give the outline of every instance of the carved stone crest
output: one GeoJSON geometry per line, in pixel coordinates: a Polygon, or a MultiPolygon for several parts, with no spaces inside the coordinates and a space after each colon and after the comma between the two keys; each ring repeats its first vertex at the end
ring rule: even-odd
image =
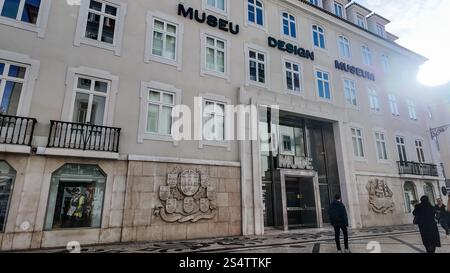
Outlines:
{"type": "Polygon", "coordinates": [[[216,195],[216,191],[211,185],[209,181],[209,176],[196,169],[182,170],[177,168],[167,174],[167,185],[160,186],[159,193],[159,197],[161,204],[156,207],[154,211],[155,216],[160,216],[164,221],[172,223],[175,222],[183,223],[188,222],[196,222],[203,219],[213,219],[217,212],[215,204],[216,195]]]}
{"type": "Polygon", "coordinates": [[[393,212],[395,208],[395,204],[393,200],[393,193],[385,182],[384,180],[376,179],[369,181],[366,187],[368,191],[369,195],[369,209],[376,213],[381,214],[386,214],[390,212],[393,212]]]}

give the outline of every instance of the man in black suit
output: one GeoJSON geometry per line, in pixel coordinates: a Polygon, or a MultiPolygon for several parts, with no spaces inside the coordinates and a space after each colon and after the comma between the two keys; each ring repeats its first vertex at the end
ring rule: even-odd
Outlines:
{"type": "Polygon", "coordinates": [[[335,239],[338,252],[342,252],[340,241],[340,231],[342,230],[344,237],[345,253],[350,253],[348,242],[348,229],[347,231],[348,223],[348,219],[346,210],[345,206],[342,202],[340,193],[335,195],[335,200],[330,204],[329,211],[330,222],[334,228],[335,234],[335,239]]]}

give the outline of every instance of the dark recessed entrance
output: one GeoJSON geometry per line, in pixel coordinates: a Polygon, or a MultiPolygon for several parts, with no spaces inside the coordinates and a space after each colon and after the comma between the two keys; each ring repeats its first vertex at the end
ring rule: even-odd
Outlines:
{"type": "Polygon", "coordinates": [[[286,194],[288,223],[289,229],[302,228],[310,228],[317,227],[316,207],[316,203],[314,189],[313,178],[286,177],[285,181],[286,185],[286,194]]]}

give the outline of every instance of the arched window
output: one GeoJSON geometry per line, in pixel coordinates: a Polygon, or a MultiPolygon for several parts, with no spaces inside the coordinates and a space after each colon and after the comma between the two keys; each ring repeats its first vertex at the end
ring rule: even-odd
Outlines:
{"type": "Polygon", "coordinates": [[[338,45],[340,56],[344,58],[350,59],[350,47],[349,40],[344,36],[339,36],[338,39],[338,45]]]}
{"type": "Polygon", "coordinates": [[[5,227],[8,213],[9,205],[12,193],[12,187],[16,176],[16,172],[9,164],[4,161],[0,161],[0,232],[3,232],[5,227]]]}
{"type": "Polygon", "coordinates": [[[255,24],[260,26],[264,26],[264,9],[263,4],[261,1],[257,0],[248,0],[248,21],[255,24]]]}
{"type": "Polygon", "coordinates": [[[295,16],[286,12],[283,12],[282,14],[282,18],[283,34],[292,38],[296,38],[297,37],[296,26],[296,21],[295,16]]]}
{"type": "Polygon", "coordinates": [[[423,185],[424,193],[427,197],[428,197],[431,204],[434,206],[436,198],[435,200],[434,188],[432,184],[433,183],[427,182],[423,185]]]}
{"type": "Polygon", "coordinates": [[[325,37],[324,30],[322,27],[315,25],[312,26],[313,34],[313,38],[314,46],[324,49],[325,47],[325,37]]]}
{"type": "Polygon", "coordinates": [[[106,180],[106,176],[102,170],[96,165],[70,164],[66,164],[52,174],[45,224],[45,230],[55,229],[74,228],[99,228],[101,225],[101,219],[106,180]]]}
{"type": "Polygon", "coordinates": [[[417,199],[418,200],[416,192],[414,183],[410,181],[406,181],[404,185],[405,202],[406,210],[409,214],[410,213],[413,211],[414,207],[417,203],[417,199]]]}

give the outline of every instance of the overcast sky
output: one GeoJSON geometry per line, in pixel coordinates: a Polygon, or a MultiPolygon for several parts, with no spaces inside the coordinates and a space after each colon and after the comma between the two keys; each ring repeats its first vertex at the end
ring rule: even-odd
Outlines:
{"type": "Polygon", "coordinates": [[[358,2],[386,18],[391,20],[391,23],[387,26],[387,30],[400,37],[398,43],[426,57],[430,60],[427,64],[423,66],[419,78],[422,83],[427,83],[431,85],[436,85],[443,84],[450,81],[450,0],[355,0],[358,2]]]}

